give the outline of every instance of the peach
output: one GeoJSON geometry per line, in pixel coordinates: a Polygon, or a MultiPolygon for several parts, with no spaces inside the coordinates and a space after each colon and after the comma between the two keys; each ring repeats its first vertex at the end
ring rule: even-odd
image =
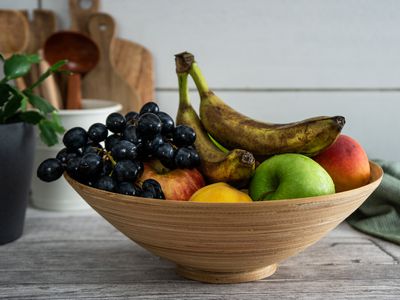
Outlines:
{"type": "Polygon", "coordinates": [[[366,153],[362,146],[357,141],[350,137],[342,134],[337,139],[331,146],[313,158],[316,161],[329,173],[335,184],[335,188],[336,192],[340,192],[360,187],[368,183],[370,178],[370,170],[369,161],[366,153]]]}
{"type": "Polygon", "coordinates": [[[151,178],[159,182],[166,198],[166,199],[175,200],[187,201],[196,191],[205,186],[205,182],[201,173],[196,169],[180,169],[170,170],[166,168],[157,160],[155,160],[144,163],[144,172],[140,179],[142,181],[151,178]]]}

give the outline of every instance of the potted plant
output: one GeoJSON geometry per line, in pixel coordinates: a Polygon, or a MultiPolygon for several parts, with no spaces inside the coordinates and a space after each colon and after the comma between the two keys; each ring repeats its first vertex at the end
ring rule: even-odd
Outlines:
{"type": "Polygon", "coordinates": [[[13,241],[22,235],[32,173],[35,148],[35,141],[34,126],[38,127],[41,140],[50,147],[58,142],[58,135],[64,132],[56,110],[48,101],[33,93],[33,89],[39,85],[51,74],[58,71],[65,61],[57,62],[41,75],[38,80],[24,90],[19,90],[11,84],[15,79],[23,77],[30,71],[32,64],[38,64],[40,60],[39,55],[29,55],[15,54],[5,60],[0,54],[0,58],[3,62],[4,78],[0,80],[0,159],[1,163],[0,174],[0,245],[13,241]]]}

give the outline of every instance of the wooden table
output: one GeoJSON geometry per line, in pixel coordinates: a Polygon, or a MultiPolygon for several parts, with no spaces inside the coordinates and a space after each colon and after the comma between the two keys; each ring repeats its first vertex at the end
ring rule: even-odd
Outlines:
{"type": "Polygon", "coordinates": [[[298,255],[282,263],[274,275],[264,280],[250,283],[223,285],[206,284],[184,279],[175,274],[173,264],[154,256],[129,240],[93,211],[70,213],[47,212],[29,208],[23,237],[15,242],[0,247],[0,298],[13,299],[42,299],[111,298],[160,299],[273,299],[277,298],[302,299],[400,299],[400,247],[360,233],[352,229],[346,224],[342,224],[322,240],[298,255]]]}

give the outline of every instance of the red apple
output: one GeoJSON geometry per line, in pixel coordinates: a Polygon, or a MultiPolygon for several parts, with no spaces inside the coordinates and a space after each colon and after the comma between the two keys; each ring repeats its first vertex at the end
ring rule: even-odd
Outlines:
{"type": "Polygon", "coordinates": [[[313,158],[327,171],[334,181],[336,192],[340,192],[360,187],[368,183],[370,178],[370,170],[369,161],[366,153],[362,147],[357,141],[350,137],[345,135],[340,135],[334,143],[324,151],[313,158]]]}
{"type": "Polygon", "coordinates": [[[166,199],[187,201],[197,190],[205,186],[205,182],[201,173],[196,169],[180,169],[170,170],[164,167],[160,162],[155,160],[153,161],[144,163],[144,172],[140,180],[143,181],[150,178],[154,179],[159,182],[166,198],[166,199]]]}

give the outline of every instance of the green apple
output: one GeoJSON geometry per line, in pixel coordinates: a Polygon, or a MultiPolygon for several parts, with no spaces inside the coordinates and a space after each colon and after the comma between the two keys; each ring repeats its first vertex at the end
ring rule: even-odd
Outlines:
{"type": "Polygon", "coordinates": [[[254,201],[263,200],[267,200],[290,199],[317,196],[331,194],[335,193],[335,187],[332,179],[323,167],[309,157],[299,154],[280,154],[272,157],[266,160],[258,166],[251,180],[249,188],[249,194],[254,201]]]}

